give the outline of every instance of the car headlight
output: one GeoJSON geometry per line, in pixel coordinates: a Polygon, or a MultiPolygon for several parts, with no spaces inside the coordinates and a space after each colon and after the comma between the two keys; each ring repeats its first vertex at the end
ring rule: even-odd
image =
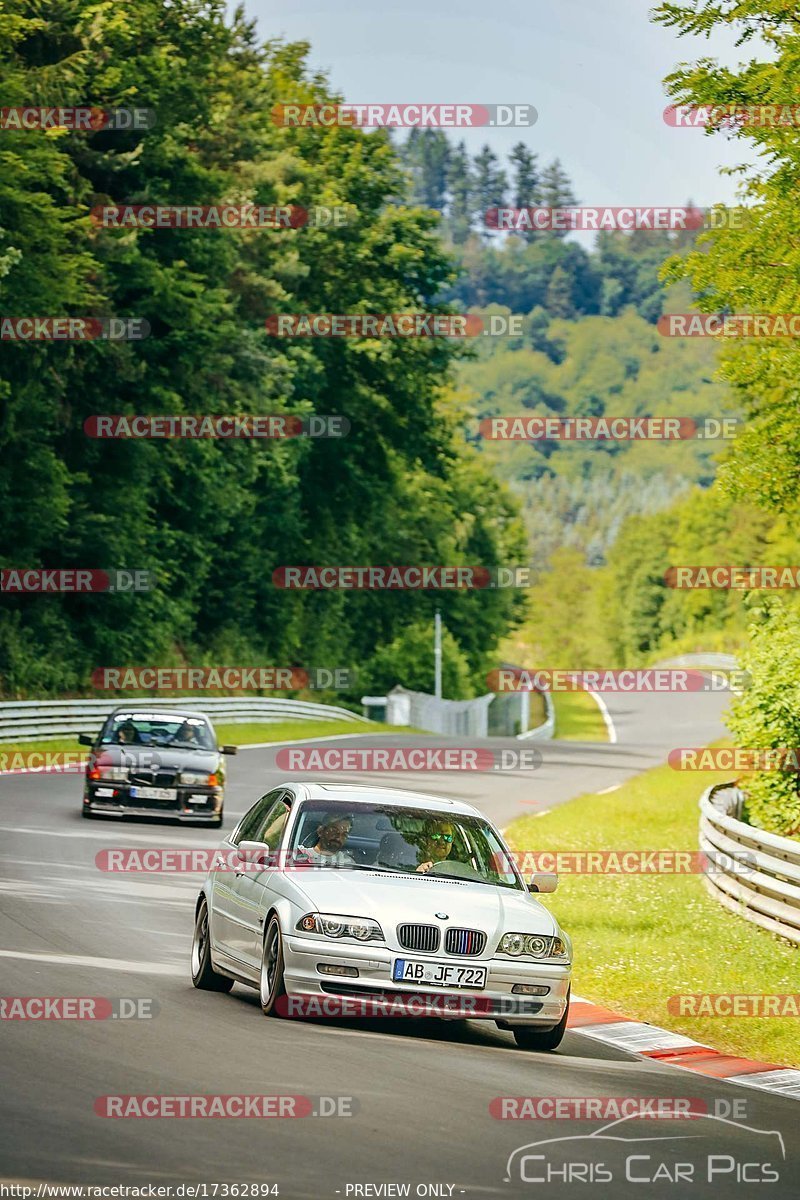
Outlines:
{"type": "Polygon", "coordinates": [[[129,776],[129,771],[127,767],[121,766],[112,766],[96,765],[90,772],[89,779],[96,780],[103,780],[113,782],[123,782],[128,780],[129,776]]]}
{"type": "Polygon", "coordinates": [[[383,941],[384,937],[381,927],[378,922],[371,918],[332,914],[308,913],[298,922],[296,928],[304,932],[316,932],[332,939],[352,939],[360,942],[373,941],[383,941]]]}
{"type": "Polygon", "coordinates": [[[517,933],[507,933],[501,939],[498,945],[497,952],[515,957],[525,955],[541,961],[551,961],[566,962],[570,959],[566,943],[559,937],[555,937],[517,933]]]}
{"type": "Polygon", "coordinates": [[[217,775],[204,772],[180,771],[178,783],[192,786],[203,785],[216,786],[218,781],[217,775]]]}

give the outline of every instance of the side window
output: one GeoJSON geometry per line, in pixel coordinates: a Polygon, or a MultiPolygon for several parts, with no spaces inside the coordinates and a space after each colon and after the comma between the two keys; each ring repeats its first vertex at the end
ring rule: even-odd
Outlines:
{"type": "Polygon", "coordinates": [[[276,804],[284,793],[282,789],[276,789],[259,799],[242,820],[232,840],[236,846],[243,840],[260,840],[259,833],[262,827],[266,827],[265,817],[275,808],[277,813],[276,804]]]}
{"type": "Polygon", "coordinates": [[[263,821],[256,833],[255,839],[268,845],[270,849],[277,849],[290,811],[285,792],[269,809],[264,816],[263,821]]]}

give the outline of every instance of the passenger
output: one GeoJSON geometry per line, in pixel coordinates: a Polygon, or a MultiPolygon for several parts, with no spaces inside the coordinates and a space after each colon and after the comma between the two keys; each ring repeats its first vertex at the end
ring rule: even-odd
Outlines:
{"type": "Polygon", "coordinates": [[[117,743],[125,745],[134,744],[140,741],[139,735],[135,725],[130,719],[126,719],[118,728],[116,733],[117,743]]]}
{"type": "Polygon", "coordinates": [[[419,852],[423,859],[416,869],[417,873],[426,873],[432,870],[436,864],[447,859],[451,851],[454,838],[454,832],[452,824],[445,820],[431,822],[431,827],[425,831],[421,839],[419,852]]]}
{"type": "Polygon", "coordinates": [[[353,821],[352,815],[333,813],[324,818],[318,826],[316,833],[317,841],[312,847],[302,846],[298,847],[298,854],[315,865],[341,867],[354,865],[355,860],[344,848],[351,832],[353,821]]]}

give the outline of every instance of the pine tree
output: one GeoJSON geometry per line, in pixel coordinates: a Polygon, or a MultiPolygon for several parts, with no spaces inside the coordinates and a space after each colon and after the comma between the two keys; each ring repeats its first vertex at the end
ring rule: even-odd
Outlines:
{"type": "MultiPolygon", "coordinates": [[[[555,209],[571,207],[579,203],[572,190],[572,183],[568,176],[561,166],[560,159],[556,158],[542,173],[541,182],[541,202],[544,207],[555,209]]],[[[556,230],[554,235],[561,238],[566,236],[566,230],[556,230]]]]}
{"type": "MultiPolygon", "coordinates": [[[[519,142],[512,149],[508,159],[514,169],[511,199],[512,206],[517,209],[537,206],[539,202],[540,182],[538,167],[538,156],[532,153],[523,142],[519,142]]],[[[518,235],[529,241],[535,239],[536,231],[525,229],[518,231],[518,235]]]]}
{"type": "Polygon", "coordinates": [[[485,221],[487,210],[506,205],[507,178],[503,169],[498,165],[499,161],[489,145],[485,144],[478,155],[474,158],[476,212],[480,228],[483,234],[487,235],[487,227],[485,221]]]}
{"type": "Polygon", "coordinates": [[[448,215],[448,223],[452,241],[456,244],[463,244],[469,238],[472,223],[474,186],[470,159],[463,140],[450,152],[447,170],[447,184],[449,196],[448,215]]]}
{"type": "Polygon", "coordinates": [[[570,274],[559,264],[553,272],[547,290],[545,305],[547,312],[553,317],[569,319],[576,316],[572,296],[572,284],[570,274]]]}

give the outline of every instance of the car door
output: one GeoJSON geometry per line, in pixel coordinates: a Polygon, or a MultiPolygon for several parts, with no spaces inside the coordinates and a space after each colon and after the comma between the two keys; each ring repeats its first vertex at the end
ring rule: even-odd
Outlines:
{"type": "Polygon", "coordinates": [[[258,840],[258,832],[267,826],[266,816],[284,793],[284,789],[275,789],[260,798],[244,817],[231,835],[221,844],[218,861],[222,869],[215,870],[212,878],[211,931],[216,954],[227,956],[239,963],[247,963],[253,935],[254,916],[252,912],[249,884],[251,877],[243,865],[240,871],[235,849],[242,840],[258,840]]]}
{"type": "MultiPolygon", "coordinates": [[[[265,869],[248,872],[239,890],[247,897],[248,931],[248,943],[243,949],[245,960],[256,972],[260,967],[265,916],[269,909],[273,898],[282,893],[281,883],[284,877],[282,871],[275,868],[281,864],[277,863],[265,869]]],[[[294,798],[291,792],[283,790],[265,812],[261,822],[256,828],[254,840],[262,841],[274,851],[279,849],[294,798]]]]}

